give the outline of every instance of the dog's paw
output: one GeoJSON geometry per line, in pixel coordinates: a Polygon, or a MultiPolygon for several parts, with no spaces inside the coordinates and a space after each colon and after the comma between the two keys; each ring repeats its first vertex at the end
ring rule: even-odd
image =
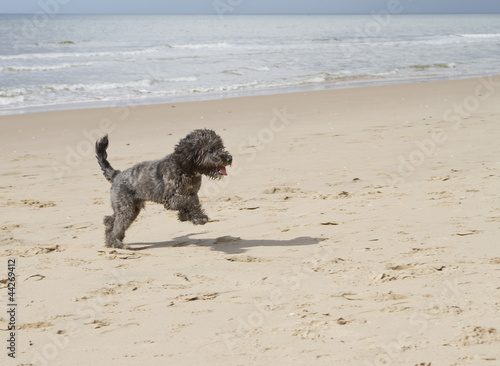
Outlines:
{"type": "Polygon", "coordinates": [[[179,221],[184,222],[189,220],[189,218],[187,214],[188,213],[183,212],[179,212],[178,215],[178,217],[179,221]]]}
{"type": "Polygon", "coordinates": [[[193,219],[192,222],[194,225],[203,225],[207,223],[208,221],[208,217],[206,216],[202,216],[193,219]]]}
{"type": "Polygon", "coordinates": [[[105,246],[109,248],[126,249],[126,247],[121,241],[115,240],[115,241],[111,243],[107,243],[105,246]]]}

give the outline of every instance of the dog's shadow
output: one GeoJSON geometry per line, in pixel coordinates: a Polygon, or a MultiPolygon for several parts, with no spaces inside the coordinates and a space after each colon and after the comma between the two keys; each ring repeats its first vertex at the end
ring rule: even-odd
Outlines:
{"type": "Polygon", "coordinates": [[[192,246],[197,246],[210,247],[212,250],[225,252],[227,254],[241,254],[246,252],[248,248],[257,247],[263,247],[278,246],[282,247],[303,246],[317,244],[324,239],[310,237],[306,236],[288,240],[253,239],[243,239],[239,237],[227,236],[220,237],[213,239],[197,239],[191,237],[200,234],[192,233],[179,237],[177,237],[169,241],[148,243],[132,243],[128,244],[129,250],[140,251],[149,249],[166,248],[192,246]]]}

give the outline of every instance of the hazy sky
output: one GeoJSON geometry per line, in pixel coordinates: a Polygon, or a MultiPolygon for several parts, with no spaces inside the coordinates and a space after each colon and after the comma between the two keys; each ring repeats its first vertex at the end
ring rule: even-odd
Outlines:
{"type": "Polygon", "coordinates": [[[387,9],[400,9],[404,13],[500,13],[500,0],[354,0],[215,0],[0,0],[0,13],[35,13],[44,12],[50,14],[73,13],[141,13],[151,14],[176,13],[208,13],[215,14],[219,13],[230,14],[265,13],[296,13],[300,14],[333,13],[364,13],[377,12],[387,9]]]}

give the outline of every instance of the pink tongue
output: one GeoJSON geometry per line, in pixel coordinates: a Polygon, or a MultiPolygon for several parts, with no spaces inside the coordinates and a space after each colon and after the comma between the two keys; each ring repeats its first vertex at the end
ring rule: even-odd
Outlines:
{"type": "Polygon", "coordinates": [[[227,176],[226,168],[224,167],[219,167],[219,169],[218,167],[219,171],[222,175],[227,176]]]}

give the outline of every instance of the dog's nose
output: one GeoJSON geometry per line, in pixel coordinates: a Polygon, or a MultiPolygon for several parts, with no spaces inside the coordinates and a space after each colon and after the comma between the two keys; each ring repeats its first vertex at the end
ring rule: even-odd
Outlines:
{"type": "Polygon", "coordinates": [[[227,161],[228,163],[232,163],[233,158],[231,157],[233,156],[229,155],[227,157],[227,161]]]}

